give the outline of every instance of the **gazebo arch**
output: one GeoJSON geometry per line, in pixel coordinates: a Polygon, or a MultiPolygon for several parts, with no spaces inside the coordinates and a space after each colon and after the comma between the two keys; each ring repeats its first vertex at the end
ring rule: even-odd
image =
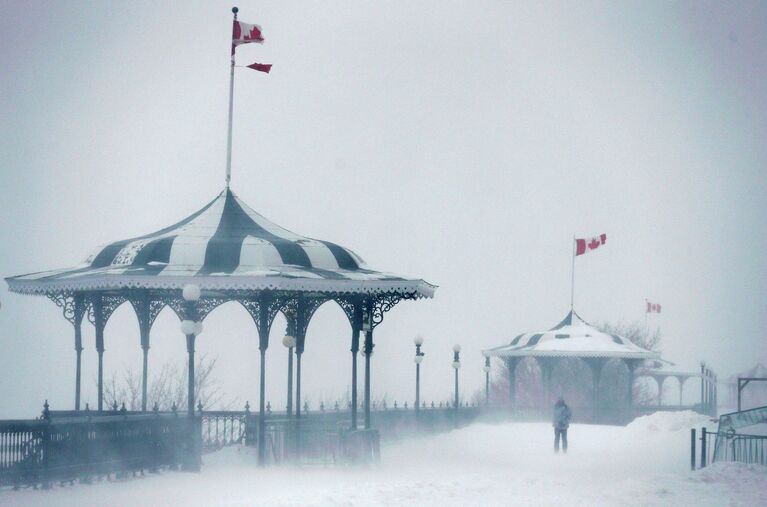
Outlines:
{"type": "MultiPolygon", "coordinates": [[[[264,452],[265,353],[269,345],[269,331],[277,312],[283,312],[295,336],[296,382],[296,417],[301,417],[301,358],[304,352],[306,331],[314,313],[320,305],[333,300],[341,307],[352,327],[352,426],[357,426],[357,354],[360,350],[360,333],[364,333],[362,349],[365,362],[364,405],[364,426],[370,429],[370,357],[374,347],[373,332],[388,311],[401,301],[432,297],[437,287],[421,280],[371,270],[355,252],[333,243],[297,235],[268,220],[250,208],[227,187],[203,208],[173,225],[150,234],[111,243],[97,249],[81,264],[73,268],[42,272],[5,278],[10,290],[15,293],[47,296],[62,308],[64,316],[74,327],[76,359],[75,410],[80,410],[81,353],[83,349],[81,326],[84,316],[94,325],[98,358],[98,410],[103,411],[103,380],[104,328],[115,309],[126,301],[131,304],[138,318],[144,361],[142,376],[142,409],[146,410],[147,368],[150,330],[157,316],[165,306],[171,307],[180,319],[201,322],[216,307],[228,301],[238,301],[252,317],[258,334],[260,355],[259,456],[264,452]],[[182,297],[182,290],[187,284],[199,287],[201,294],[197,301],[188,301],[182,297]]],[[[193,392],[195,333],[186,336],[189,367],[188,414],[194,414],[194,396],[193,392]]]]}

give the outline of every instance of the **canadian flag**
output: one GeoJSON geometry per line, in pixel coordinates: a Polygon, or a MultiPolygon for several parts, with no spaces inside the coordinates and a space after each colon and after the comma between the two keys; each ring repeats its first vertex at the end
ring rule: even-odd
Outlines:
{"type": "Polygon", "coordinates": [[[648,301],[646,302],[647,306],[646,313],[661,313],[661,305],[656,303],[652,303],[648,301]]]}
{"type": "Polygon", "coordinates": [[[606,234],[602,234],[591,238],[577,239],[575,240],[576,244],[576,256],[584,254],[589,251],[597,249],[600,246],[605,244],[606,240],[606,234]]]}
{"type": "Polygon", "coordinates": [[[234,55],[236,47],[241,44],[252,43],[263,43],[264,39],[262,35],[261,27],[258,25],[248,24],[234,20],[233,22],[232,45],[232,55],[234,55]]]}
{"type": "Polygon", "coordinates": [[[250,65],[245,66],[247,67],[261,72],[268,73],[270,72],[272,65],[273,64],[266,64],[254,63],[250,65]]]}

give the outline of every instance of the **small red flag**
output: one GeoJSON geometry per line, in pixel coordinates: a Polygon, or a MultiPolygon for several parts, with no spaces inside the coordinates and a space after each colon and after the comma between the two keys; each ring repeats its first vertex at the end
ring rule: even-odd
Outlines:
{"type": "Polygon", "coordinates": [[[233,20],[232,47],[232,55],[234,55],[236,46],[247,43],[263,43],[264,39],[262,34],[261,27],[257,25],[248,24],[233,20]]]}
{"type": "Polygon", "coordinates": [[[647,301],[647,306],[646,313],[661,313],[661,305],[647,301]]]}
{"type": "Polygon", "coordinates": [[[272,65],[273,64],[266,64],[254,63],[252,64],[247,66],[247,67],[261,72],[268,73],[270,72],[272,65]]]}
{"type": "Polygon", "coordinates": [[[606,240],[606,234],[602,234],[592,238],[580,239],[576,239],[576,256],[584,254],[589,251],[597,249],[600,246],[605,244],[606,240]]]}

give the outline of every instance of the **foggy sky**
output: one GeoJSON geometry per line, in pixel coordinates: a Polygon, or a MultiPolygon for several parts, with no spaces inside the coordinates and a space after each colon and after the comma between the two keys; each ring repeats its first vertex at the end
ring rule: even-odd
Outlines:
{"type": "MultiPolygon", "coordinates": [[[[401,303],[377,329],[372,374],[374,397],[413,401],[413,335],[424,335],[423,399],[440,401],[451,396],[452,344],[462,344],[461,394],[467,398],[483,385],[481,349],[506,343],[516,334],[551,328],[569,311],[571,237],[608,233],[607,246],[576,260],[575,308],[587,322],[643,321],[644,298],[663,304],[663,313],[648,320],[663,330],[662,356],[689,369],[706,359],[722,377],[767,359],[765,340],[767,162],[767,8],[764,3],[693,3],[309,2],[241,1],[240,20],[262,25],[267,43],[239,48],[238,64],[274,63],[270,76],[240,68],[236,74],[232,189],[254,209],[291,231],[351,247],[374,269],[423,278],[439,286],[434,300],[401,303]]],[[[209,202],[224,186],[231,2],[10,2],[0,4],[0,277],[76,265],[98,245],[151,232],[178,221],[209,202]]],[[[48,299],[10,294],[4,282],[0,291],[0,416],[32,417],[48,397],[54,409],[73,407],[75,353],[72,328],[48,299]]],[[[197,351],[218,358],[217,379],[236,407],[258,401],[257,331],[245,311],[230,304],[210,314],[197,351]]],[[[302,389],[311,404],[346,393],[350,380],[350,328],[341,311],[328,305],[320,309],[308,329],[302,389]]],[[[122,306],[106,327],[105,375],[141,368],[141,353],[136,318],[122,306]]],[[[150,376],[162,363],[185,361],[185,344],[175,316],[164,311],[151,331],[150,376]]],[[[280,343],[285,321],[276,321],[267,358],[267,397],[276,408],[285,405],[286,352],[280,343]]],[[[83,400],[95,407],[96,356],[92,325],[84,326],[83,400]]]]}

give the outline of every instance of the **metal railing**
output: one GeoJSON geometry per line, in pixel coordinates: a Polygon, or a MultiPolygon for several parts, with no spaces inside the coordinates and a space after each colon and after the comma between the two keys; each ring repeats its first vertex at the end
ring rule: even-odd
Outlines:
{"type": "MultiPolygon", "coordinates": [[[[201,454],[239,443],[257,448],[259,416],[247,407],[242,411],[199,411],[191,418],[176,411],[161,412],[156,408],[151,412],[131,412],[114,404],[109,411],[53,411],[46,409],[42,419],[0,422],[0,485],[48,484],[52,481],[88,480],[93,476],[153,470],[163,466],[199,468],[201,454]]],[[[344,460],[377,460],[380,452],[380,439],[394,439],[421,432],[440,432],[467,425],[480,416],[480,406],[464,404],[456,408],[447,403],[424,403],[416,410],[407,404],[381,402],[372,407],[371,418],[373,429],[352,428],[350,408],[341,409],[337,403],[328,411],[322,403],[314,411],[305,403],[300,419],[272,411],[269,404],[264,418],[265,454],[267,463],[332,464],[344,460]]]]}
{"type": "Polygon", "coordinates": [[[738,434],[731,432],[709,432],[704,426],[697,437],[696,429],[691,429],[691,470],[704,468],[714,462],[737,462],[749,464],[759,464],[767,467],[767,436],[760,435],[738,434]]]}
{"type": "Polygon", "coordinates": [[[230,445],[245,443],[246,433],[246,411],[239,412],[231,411],[203,411],[201,417],[201,431],[203,452],[209,452],[217,450],[230,445]]]}
{"type": "Polygon", "coordinates": [[[115,417],[98,417],[0,421],[0,486],[41,485],[45,487],[56,481],[63,482],[76,480],[89,481],[92,477],[153,471],[163,467],[177,467],[182,465],[190,469],[199,468],[199,451],[200,419],[174,415],[146,414],[115,417]]]}
{"type": "Polygon", "coordinates": [[[767,423],[767,406],[720,415],[718,421],[719,425],[716,432],[709,432],[705,427],[701,428],[700,436],[696,439],[696,429],[691,429],[691,466],[693,470],[706,467],[708,464],[719,461],[733,461],[751,464],[759,464],[767,466],[767,436],[738,433],[741,429],[746,429],[755,425],[767,423]],[[699,461],[696,465],[696,444],[699,440],[700,444],[699,461]]]}

